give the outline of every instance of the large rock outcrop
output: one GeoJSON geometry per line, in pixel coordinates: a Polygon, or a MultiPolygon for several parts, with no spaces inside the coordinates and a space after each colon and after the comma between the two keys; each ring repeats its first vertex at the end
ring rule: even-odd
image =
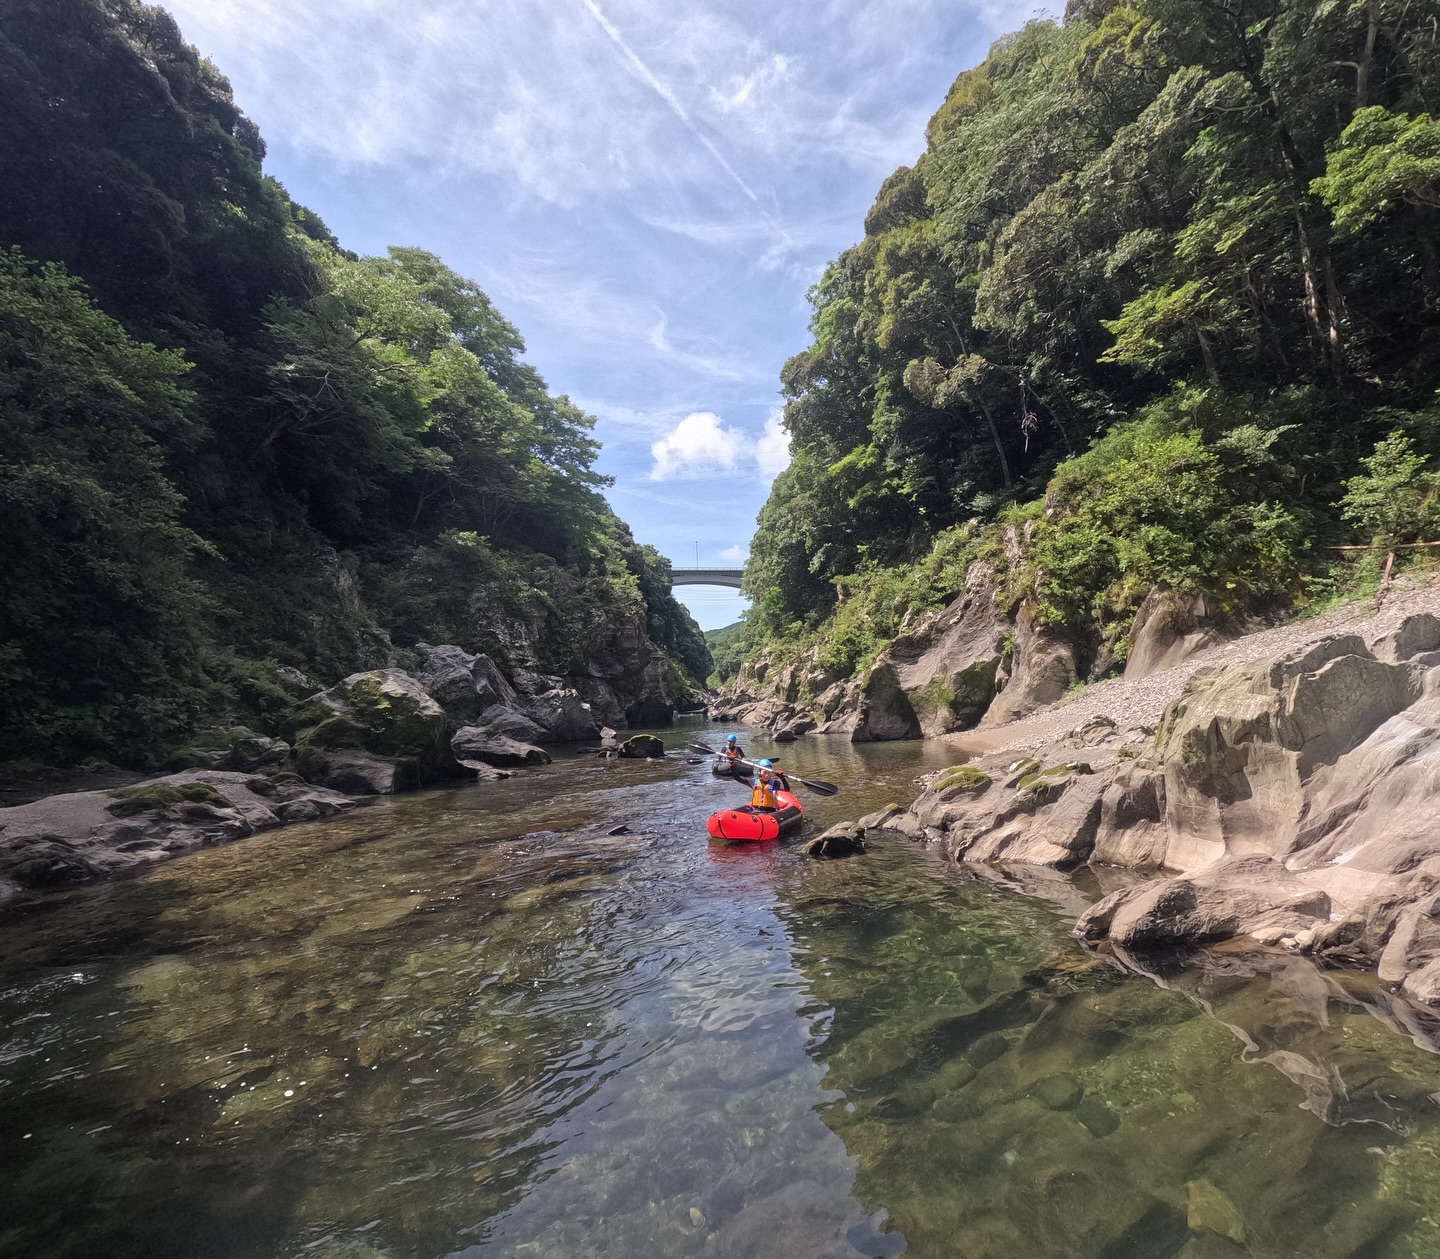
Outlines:
{"type": "Polygon", "coordinates": [[[935,776],[912,808],[872,819],[872,824],[945,844],[957,859],[972,862],[1015,862],[1066,868],[1087,861],[1101,872],[1121,867],[1151,877],[1129,879],[1080,918],[1080,935],[1130,949],[1188,944],[1237,937],[1378,967],[1380,977],[1420,1002],[1440,1004],[1440,717],[1440,619],[1421,614],[1372,646],[1355,636],[1337,636],[1252,664],[1197,670],[1156,733],[1120,730],[1101,718],[1063,740],[1068,759],[1007,761],[997,756],[935,776]]]}
{"type": "Polygon", "coordinates": [[[859,742],[935,737],[1013,720],[1061,698],[1077,679],[1076,648],[1062,633],[1036,624],[1026,606],[1011,614],[1002,603],[990,565],[977,562],[968,570],[963,590],[943,609],[924,613],[908,623],[855,678],[838,677],[820,663],[818,646],[799,661],[776,667],[764,653],[746,664],[710,711],[713,718],[786,734],[840,734],[859,742]]]}
{"type": "Polygon", "coordinates": [[[1078,679],[1075,645],[1060,631],[1038,623],[1028,607],[1022,606],[1016,615],[1013,653],[1007,657],[1007,667],[999,679],[1000,689],[994,701],[986,710],[980,726],[991,727],[1014,721],[1062,698],[1078,679]]]}
{"type": "Polygon", "coordinates": [[[1195,654],[1234,636],[1234,627],[1228,619],[1217,614],[1212,607],[1212,600],[1204,595],[1180,595],[1155,589],[1151,591],[1136,612],[1129,634],[1124,676],[1131,679],[1147,677],[1174,667],[1195,654]]]}
{"type": "Polygon", "coordinates": [[[117,791],[91,791],[50,796],[30,804],[0,810],[0,902],[23,890],[57,888],[128,871],[178,854],[231,841],[284,825],[329,817],[353,806],[355,802],[337,792],[308,785],[289,773],[260,777],[237,772],[192,771],[144,781],[117,791]]]}
{"type": "Polygon", "coordinates": [[[382,793],[460,771],[449,749],[449,724],[443,710],[416,679],[398,669],[384,669],[351,675],[332,688],[307,699],[292,712],[286,727],[294,733],[297,766],[306,778],[330,786],[345,782],[345,789],[354,790],[369,781],[382,793]]]}

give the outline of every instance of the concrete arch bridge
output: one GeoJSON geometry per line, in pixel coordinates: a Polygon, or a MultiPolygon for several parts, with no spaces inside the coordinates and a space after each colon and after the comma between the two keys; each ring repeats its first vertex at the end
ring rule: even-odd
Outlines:
{"type": "Polygon", "coordinates": [[[744,570],[740,568],[672,568],[672,587],[684,585],[703,585],[725,587],[741,591],[744,570]]]}

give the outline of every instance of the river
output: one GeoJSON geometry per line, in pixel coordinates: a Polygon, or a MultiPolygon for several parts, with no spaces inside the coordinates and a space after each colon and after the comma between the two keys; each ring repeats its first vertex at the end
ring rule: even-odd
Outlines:
{"type": "MultiPolygon", "coordinates": [[[[1430,1256],[1440,1252],[1440,1067],[1414,1017],[1363,976],[1321,971],[1298,959],[1212,955],[1203,966],[1143,976],[1087,955],[1068,932],[1096,885],[1016,871],[980,877],[896,836],[847,861],[814,862],[796,844],[722,847],[705,839],[703,818],[741,790],[680,759],[654,764],[571,758],[513,780],[376,801],[335,822],[295,827],[172,861],[143,877],[33,899],[0,917],[0,1256],[213,1257],[640,1259],[668,1256],[1021,1259],[1430,1256]]],[[[914,776],[948,762],[938,746],[805,740],[783,751],[795,772],[844,784],[836,800],[809,799],[816,826],[914,796],[914,776]]]]}

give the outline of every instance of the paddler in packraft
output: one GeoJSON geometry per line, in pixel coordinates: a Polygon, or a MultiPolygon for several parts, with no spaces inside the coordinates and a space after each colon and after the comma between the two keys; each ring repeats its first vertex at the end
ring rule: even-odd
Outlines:
{"type": "Polygon", "coordinates": [[[789,790],[788,783],[783,776],[774,770],[772,761],[766,759],[762,759],[757,762],[757,773],[751,782],[752,794],[749,810],[772,812],[779,809],[779,802],[775,794],[777,790],[789,790]]]}
{"type": "Polygon", "coordinates": [[[728,758],[733,768],[739,760],[745,758],[745,753],[738,743],[737,736],[733,733],[726,736],[724,754],[728,758]]]}

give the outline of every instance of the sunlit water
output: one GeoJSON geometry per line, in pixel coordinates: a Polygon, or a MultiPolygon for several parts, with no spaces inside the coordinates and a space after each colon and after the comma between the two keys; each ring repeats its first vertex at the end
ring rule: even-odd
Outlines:
{"type": "MultiPolygon", "coordinates": [[[[1067,935],[1092,886],[1021,873],[1031,897],[996,877],[981,879],[895,837],[850,861],[814,862],[795,844],[722,847],[704,838],[704,816],[742,794],[701,765],[609,763],[577,758],[507,782],[377,802],[336,823],[297,827],[171,862],[145,877],[33,901],[0,920],[0,1253],[9,1256],[431,1256],[641,1259],[648,1256],[960,1256],[966,1259],[1304,1256],[1370,1258],[1440,1254],[1440,1065],[1414,1015],[1388,1002],[1371,981],[1280,958],[1266,974],[1234,959],[1152,980],[1089,958],[1067,935]]],[[[839,799],[812,803],[812,828],[912,795],[911,778],[946,761],[937,747],[806,741],[784,751],[795,771],[843,783],[839,799]]]]}

